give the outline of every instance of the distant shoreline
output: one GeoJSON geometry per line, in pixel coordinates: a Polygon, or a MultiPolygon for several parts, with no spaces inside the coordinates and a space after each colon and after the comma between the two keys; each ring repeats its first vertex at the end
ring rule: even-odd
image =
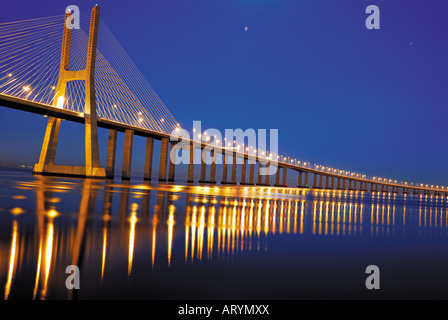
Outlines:
{"type": "Polygon", "coordinates": [[[0,170],[4,169],[13,170],[28,171],[32,171],[32,166],[27,166],[23,165],[18,166],[6,165],[0,165],[0,170]]]}

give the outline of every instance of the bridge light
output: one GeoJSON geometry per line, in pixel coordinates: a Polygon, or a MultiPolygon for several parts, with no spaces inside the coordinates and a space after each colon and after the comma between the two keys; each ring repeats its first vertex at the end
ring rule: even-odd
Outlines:
{"type": "Polygon", "coordinates": [[[143,122],[143,119],[141,118],[138,119],[140,120],[138,121],[143,122]]]}
{"type": "Polygon", "coordinates": [[[163,118],[159,121],[164,122],[164,119],[163,118]]]}
{"type": "Polygon", "coordinates": [[[24,86],[23,89],[25,92],[26,92],[30,90],[30,87],[28,86],[24,86]]]}
{"type": "Polygon", "coordinates": [[[55,86],[50,87],[53,89],[51,90],[55,90],[55,86]]]}
{"type": "Polygon", "coordinates": [[[60,96],[59,98],[58,96],[57,104],[57,108],[62,109],[63,109],[64,101],[64,96],[60,96]]]}
{"type": "Polygon", "coordinates": [[[10,73],[7,75],[10,77],[13,75],[10,73]]]}

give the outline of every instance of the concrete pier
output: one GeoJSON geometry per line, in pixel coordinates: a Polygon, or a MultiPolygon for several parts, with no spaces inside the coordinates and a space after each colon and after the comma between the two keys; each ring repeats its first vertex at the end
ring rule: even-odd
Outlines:
{"type": "Polygon", "coordinates": [[[176,141],[172,141],[170,145],[170,151],[168,161],[169,164],[168,181],[173,182],[174,182],[175,178],[175,168],[176,156],[176,152],[173,151],[174,148],[177,143],[176,141]]]}
{"type": "Polygon", "coordinates": [[[257,185],[261,185],[262,183],[262,178],[261,174],[262,168],[263,166],[261,162],[258,162],[258,176],[257,185]]]}
{"type": "Polygon", "coordinates": [[[343,190],[347,189],[346,188],[346,182],[345,178],[339,178],[340,185],[340,189],[343,190]]]}
{"type": "Polygon", "coordinates": [[[209,183],[216,184],[216,165],[217,153],[216,149],[213,149],[212,152],[212,161],[210,173],[210,179],[209,183]]]}
{"type": "Polygon", "coordinates": [[[206,154],[205,150],[201,150],[201,169],[200,178],[199,182],[202,183],[206,183],[206,154]]]}
{"type": "Polygon", "coordinates": [[[152,172],[153,155],[154,139],[150,137],[146,137],[146,146],[145,159],[144,176],[144,180],[151,180],[152,172]]]}
{"type": "Polygon", "coordinates": [[[195,146],[195,142],[192,141],[190,144],[189,157],[188,173],[187,178],[187,182],[189,183],[193,183],[194,181],[194,164],[195,146]]]}
{"type": "Polygon", "coordinates": [[[285,188],[287,185],[287,168],[285,167],[283,167],[283,173],[282,184],[285,188]]]}
{"type": "Polygon", "coordinates": [[[108,145],[107,155],[106,172],[106,177],[109,179],[113,179],[115,175],[115,164],[116,158],[117,136],[117,131],[109,128],[108,145]]]}
{"type": "Polygon", "coordinates": [[[132,153],[133,149],[133,145],[134,131],[132,130],[126,130],[125,133],[125,137],[123,155],[122,177],[123,180],[129,180],[131,176],[132,153]]]}
{"type": "MultiPolygon", "coordinates": [[[[96,6],[91,10],[89,35],[87,45],[87,51],[86,66],[84,70],[75,71],[69,70],[72,30],[67,28],[63,28],[61,55],[59,70],[58,79],[54,92],[56,93],[53,99],[53,107],[58,107],[60,99],[64,99],[68,82],[78,80],[83,80],[85,84],[84,101],[84,137],[85,145],[84,156],[85,162],[84,166],[76,166],[56,165],[54,163],[61,120],[53,117],[49,117],[40,157],[38,162],[34,167],[33,172],[36,174],[51,174],[67,176],[80,176],[92,178],[106,178],[106,170],[100,166],[96,105],[94,81],[94,76],[97,48],[98,29],[100,8],[96,6]]],[[[65,17],[67,20],[70,14],[66,12],[65,17]]]]}
{"type": "Polygon", "coordinates": [[[237,165],[237,156],[235,150],[233,153],[232,170],[232,175],[231,180],[232,184],[236,184],[237,183],[236,181],[237,165]]]}
{"type": "Polygon", "coordinates": [[[270,177],[269,172],[270,168],[270,164],[268,161],[266,164],[266,172],[265,181],[265,185],[268,186],[270,185],[270,177]]]}
{"type": "Polygon", "coordinates": [[[223,166],[222,179],[221,183],[224,184],[228,183],[227,182],[227,167],[228,165],[227,154],[225,151],[223,154],[223,166]]]}
{"type": "Polygon", "coordinates": [[[160,154],[159,171],[159,181],[167,181],[167,163],[168,155],[169,139],[167,138],[162,138],[161,141],[161,150],[160,154]]]}
{"type": "Polygon", "coordinates": [[[246,173],[247,161],[246,157],[243,157],[243,162],[241,170],[241,175],[240,184],[242,185],[246,184],[246,173]]]}
{"type": "Polygon", "coordinates": [[[281,186],[280,183],[280,175],[281,167],[277,165],[277,170],[275,180],[274,186],[279,186],[277,187],[281,186]]]}
{"type": "Polygon", "coordinates": [[[255,165],[255,161],[253,161],[250,165],[249,183],[250,185],[254,185],[254,177],[255,165]]]}

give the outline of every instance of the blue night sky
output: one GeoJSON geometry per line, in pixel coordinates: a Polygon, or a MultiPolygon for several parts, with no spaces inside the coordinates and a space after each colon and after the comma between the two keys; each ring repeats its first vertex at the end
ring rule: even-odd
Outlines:
{"type": "MultiPolygon", "coordinates": [[[[225,0],[77,1],[54,0],[50,1],[8,1],[1,4],[1,22],[63,14],[66,5],[77,4],[82,11],[89,10],[96,3],[101,6],[101,16],[149,82],[183,127],[191,128],[193,120],[201,120],[203,128],[279,129],[280,152],[302,160],[374,176],[448,185],[446,120],[448,116],[448,25],[446,21],[448,2],[440,0],[337,0],[225,0]],[[365,8],[372,4],[379,6],[381,13],[381,30],[367,30],[365,8]]],[[[35,163],[38,159],[46,124],[46,118],[0,107],[0,163],[35,163]]],[[[68,164],[83,162],[83,128],[78,124],[63,122],[57,161],[68,164]]],[[[133,164],[137,171],[143,167],[144,140],[136,138],[133,164]]],[[[107,131],[100,129],[101,162],[105,161],[107,131]]],[[[123,137],[119,139],[118,155],[123,137]]]]}

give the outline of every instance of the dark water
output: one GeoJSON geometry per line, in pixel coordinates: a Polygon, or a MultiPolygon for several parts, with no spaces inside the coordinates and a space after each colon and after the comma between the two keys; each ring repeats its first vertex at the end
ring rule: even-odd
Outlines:
{"type": "Polygon", "coordinates": [[[346,193],[287,188],[230,187],[147,183],[137,180],[129,182],[74,179],[34,176],[30,172],[1,169],[0,174],[0,284],[3,299],[232,299],[397,298],[448,298],[448,251],[446,198],[406,197],[392,194],[346,193]],[[366,268],[369,264],[380,267],[380,290],[366,290],[366,268]],[[65,270],[71,264],[80,268],[80,290],[67,290],[65,270]]]}

